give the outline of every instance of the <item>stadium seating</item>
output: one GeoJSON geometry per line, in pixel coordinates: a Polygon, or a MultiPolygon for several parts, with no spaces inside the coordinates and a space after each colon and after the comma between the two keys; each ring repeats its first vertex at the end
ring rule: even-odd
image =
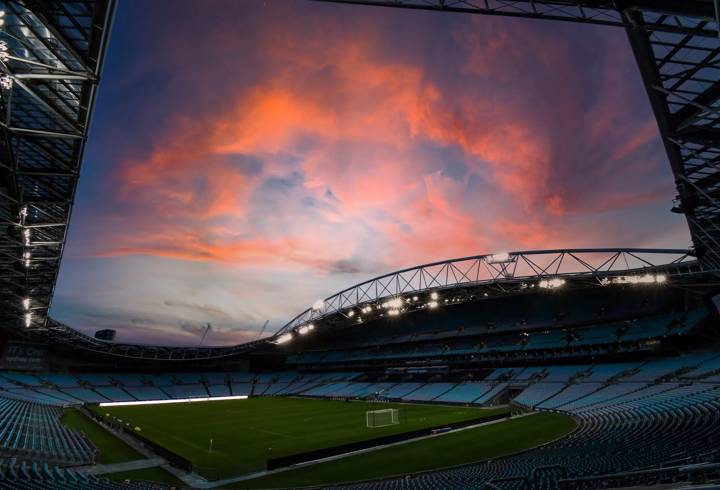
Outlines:
{"type": "Polygon", "coordinates": [[[85,464],[93,462],[97,451],[94,446],[81,435],[61,424],[62,408],[31,402],[0,398],[0,454],[5,457],[10,457],[22,460],[29,460],[38,459],[44,461],[50,461],[60,464],[85,464]]]}

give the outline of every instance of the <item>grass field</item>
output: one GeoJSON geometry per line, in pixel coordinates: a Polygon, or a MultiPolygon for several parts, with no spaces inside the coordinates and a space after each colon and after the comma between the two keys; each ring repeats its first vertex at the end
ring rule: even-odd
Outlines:
{"type": "Polygon", "coordinates": [[[279,473],[269,476],[230,485],[225,488],[249,489],[295,487],[355,481],[428,470],[491,459],[516,453],[559,438],[575,429],[576,423],[571,417],[555,413],[536,413],[527,416],[392,447],[303,468],[279,473]]]}
{"type": "Polygon", "coordinates": [[[283,398],[254,398],[246,400],[152,406],[97,408],[98,413],[104,416],[108,413],[141,428],[141,435],[192,461],[201,475],[215,479],[263,470],[268,459],[353,442],[507,412],[506,408],[485,409],[423,405],[372,404],[361,402],[346,403],[337,401],[283,398]],[[400,425],[368,429],[365,425],[365,412],[381,408],[400,408],[400,425]],[[212,453],[209,449],[211,437],[213,441],[212,453]]]}
{"type": "MultiPolygon", "coordinates": [[[[61,420],[64,425],[84,433],[101,451],[97,462],[103,464],[110,464],[126,462],[145,458],[144,456],[75,409],[66,409],[61,420]]],[[[107,478],[116,481],[122,481],[126,479],[144,480],[165,483],[171,485],[178,485],[182,483],[164,469],[158,467],[129,472],[108,474],[107,478]]]]}

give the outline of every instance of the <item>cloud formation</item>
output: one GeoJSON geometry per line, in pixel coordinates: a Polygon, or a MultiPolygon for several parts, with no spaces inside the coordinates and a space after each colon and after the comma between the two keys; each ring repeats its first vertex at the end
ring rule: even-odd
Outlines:
{"type": "MultiPolygon", "coordinates": [[[[318,282],[307,290],[333,292],[333,287],[394,268],[452,257],[507,249],[656,244],[633,220],[657,219],[656,207],[669,201],[672,185],[655,125],[622,31],[474,17],[444,16],[321,5],[301,9],[283,2],[271,2],[240,19],[242,36],[232,21],[204,11],[194,13],[192,30],[204,25],[213,32],[192,42],[172,42],[189,20],[172,17],[145,51],[134,53],[134,68],[128,68],[130,83],[142,94],[144,81],[164,72],[173,74],[159,98],[165,110],[161,121],[146,113],[132,129],[115,122],[97,131],[121,134],[143,133],[141,144],[117,150],[107,169],[80,185],[96,185],[109,191],[83,212],[76,234],[100,230],[73,243],[74,258],[113,261],[136,256],[173,261],[189,283],[204,282],[209,276],[188,263],[221,265],[245,280],[266,280],[269,274],[280,284],[291,273],[318,282]],[[182,70],[181,59],[198,60],[198,70],[182,70]],[[606,229],[588,227],[588,221],[602,222],[606,229]],[[617,220],[618,213],[628,213],[629,221],[617,220]]],[[[248,324],[221,304],[180,297],[161,299],[159,309],[192,310],[229,325],[248,324]]],[[[288,290],[282,302],[291,301],[299,312],[308,304],[309,294],[288,290]]],[[[274,292],[262,298],[257,321],[277,298],[274,292]]]]}

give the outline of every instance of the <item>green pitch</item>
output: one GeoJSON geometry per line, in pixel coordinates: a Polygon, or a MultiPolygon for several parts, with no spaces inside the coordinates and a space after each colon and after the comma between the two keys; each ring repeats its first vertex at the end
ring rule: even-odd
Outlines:
{"type": "Polygon", "coordinates": [[[212,480],[263,470],[268,459],[353,442],[507,412],[506,408],[485,409],[428,405],[380,404],[358,402],[350,403],[324,400],[283,398],[282,397],[200,403],[126,407],[96,408],[97,412],[103,416],[108,414],[140,428],[143,436],[193,462],[199,473],[212,480]],[[366,428],[365,411],[399,407],[400,424],[378,428],[366,428]]]}

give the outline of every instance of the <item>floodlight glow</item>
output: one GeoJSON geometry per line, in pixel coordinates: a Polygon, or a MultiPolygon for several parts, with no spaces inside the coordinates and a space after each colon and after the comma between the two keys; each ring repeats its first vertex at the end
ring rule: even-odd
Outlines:
{"type": "Polygon", "coordinates": [[[24,315],[25,325],[27,327],[29,327],[31,325],[32,319],[32,315],[31,313],[27,313],[24,315]]]}
{"type": "Polygon", "coordinates": [[[0,87],[3,89],[7,90],[11,89],[13,84],[13,80],[10,76],[6,75],[2,75],[4,76],[0,76],[0,87]]]}
{"type": "Polygon", "coordinates": [[[400,314],[400,310],[396,309],[390,309],[388,312],[389,315],[392,316],[397,316],[400,314]]]}
{"type": "Polygon", "coordinates": [[[555,289],[563,286],[567,282],[561,278],[552,278],[554,279],[542,280],[538,283],[539,288],[551,289],[555,289]]]}
{"type": "Polygon", "coordinates": [[[431,301],[426,305],[430,308],[436,308],[438,306],[438,302],[436,301],[431,301]]]}
{"type": "Polygon", "coordinates": [[[23,257],[25,259],[30,259],[31,257],[31,253],[29,251],[25,251],[27,252],[24,252],[23,257]]]}
{"type": "Polygon", "coordinates": [[[370,313],[372,311],[372,307],[368,305],[360,310],[364,313],[370,313]]]}
{"type": "Polygon", "coordinates": [[[621,276],[612,278],[611,282],[615,284],[661,284],[667,282],[667,276],[663,274],[643,274],[645,275],[627,276],[621,276]]]}
{"type": "Polygon", "coordinates": [[[26,268],[29,268],[30,266],[30,262],[29,260],[25,260],[24,264],[26,268]]]}
{"type": "Polygon", "coordinates": [[[320,299],[319,299],[313,304],[312,309],[316,311],[322,310],[324,308],[325,304],[324,300],[320,299]]]}
{"type": "Polygon", "coordinates": [[[292,340],[293,338],[293,334],[288,332],[281,335],[276,339],[275,340],[275,344],[284,344],[292,340]]]}
{"type": "Polygon", "coordinates": [[[362,317],[358,317],[357,320],[358,323],[363,323],[363,321],[362,317]]]}
{"type": "Polygon", "coordinates": [[[312,330],[311,325],[304,325],[300,327],[299,326],[298,332],[300,335],[304,335],[308,333],[308,332],[312,330]]]}
{"type": "Polygon", "coordinates": [[[507,252],[502,252],[494,254],[487,257],[486,260],[489,264],[504,263],[511,261],[511,255],[507,252]]]}
{"type": "Polygon", "coordinates": [[[29,298],[24,298],[22,301],[22,303],[24,310],[29,310],[30,306],[31,299],[29,298]]]}
{"type": "Polygon", "coordinates": [[[417,301],[418,300],[418,296],[413,296],[412,299],[413,301],[417,301]]]}
{"type": "MultiPolygon", "coordinates": [[[[232,400],[246,399],[249,397],[245,395],[235,395],[233,396],[205,397],[178,399],[147,400],[141,401],[117,402],[103,402],[98,405],[101,407],[113,407],[122,406],[145,405],[165,404],[184,403],[219,401],[232,400]]],[[[123,420],[117,419],[121,422],[123,420]]]]}
{"type": "Polygon", "coordinates": [[[430,298],[433,300],[437,300],[438,298],[439,297],[437,292],[433,292],[430,294],[430,298]]]}
{"type": "Polygon", "coordinates": [[[352,318],[355,314],[354,310],[349,310],[347,314],[348,317],[352,318]]]}
{"type": "Polygon", "coordinates": [[[382,306],[387,309],[388,308],[392,308],[396,309],[402,307],[403,303],[402,299],[400,298],[395,298],[385,302],[382,306]]]}

